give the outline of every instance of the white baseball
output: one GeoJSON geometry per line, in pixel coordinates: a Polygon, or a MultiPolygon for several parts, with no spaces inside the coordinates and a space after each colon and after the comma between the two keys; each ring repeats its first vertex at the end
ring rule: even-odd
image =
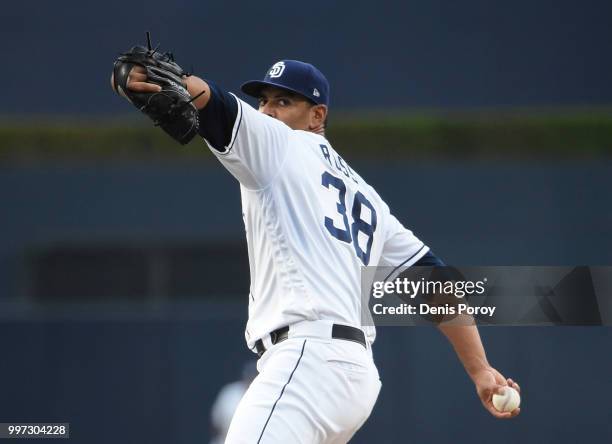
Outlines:
{"type": "Polygon", "coordinates": [[[520,404],[520,396],[518,392],[514,388],[507,386],[509,387],[504,387],[504,392],[502,395],[494,394],[492,397],[492,401],[493,405],[498,411],[503,412],[511,412],[518,408],[520,404]]]}

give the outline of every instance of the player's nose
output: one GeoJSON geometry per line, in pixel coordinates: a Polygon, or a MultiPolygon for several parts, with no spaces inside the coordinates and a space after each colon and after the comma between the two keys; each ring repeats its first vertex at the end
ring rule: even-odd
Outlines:
{"type": "Polygon", "coordinates": [[[269,103],[265,103],[267,104],[264,104],[259,107],[259,111],[271,117],[275,118],[276,116],[276,114],[274,108],[269,103]]]}

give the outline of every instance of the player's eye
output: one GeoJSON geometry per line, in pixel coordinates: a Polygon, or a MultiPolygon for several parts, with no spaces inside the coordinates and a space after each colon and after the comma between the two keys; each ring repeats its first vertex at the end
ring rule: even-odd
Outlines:
{"type": "Polygon", "coordinates": [[[281,106],[288,106],[289,104],[289,100],[282,98],[278,100],[278,104],[281,106]]]}

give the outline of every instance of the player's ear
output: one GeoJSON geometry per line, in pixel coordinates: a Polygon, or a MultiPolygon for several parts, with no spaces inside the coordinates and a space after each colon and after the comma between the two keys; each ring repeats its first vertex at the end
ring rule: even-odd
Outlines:
{"type": "Polygon", "coordinates": [[[311,131],[317,128],[323,127],[326,119],[328,110],[326,105],[313,105],[310,110],[310,123],[309,128],[311,131]]]}

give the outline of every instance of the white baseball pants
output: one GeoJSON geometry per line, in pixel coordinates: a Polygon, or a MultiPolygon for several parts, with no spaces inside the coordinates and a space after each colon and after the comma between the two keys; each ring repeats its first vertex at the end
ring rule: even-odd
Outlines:
{"type": "Polygon", "coordinates": [[[339,339],[291,336],[287,339],[269,348],[260,359],[257,365],[259,372],[242,399],[233,417],[226,440],[226,444],[333,444],[346,443],[363,424],[369,416],[377,399],[381,386],[378,372],[372,358],[371,350],[355,342],[339,339]]]}

